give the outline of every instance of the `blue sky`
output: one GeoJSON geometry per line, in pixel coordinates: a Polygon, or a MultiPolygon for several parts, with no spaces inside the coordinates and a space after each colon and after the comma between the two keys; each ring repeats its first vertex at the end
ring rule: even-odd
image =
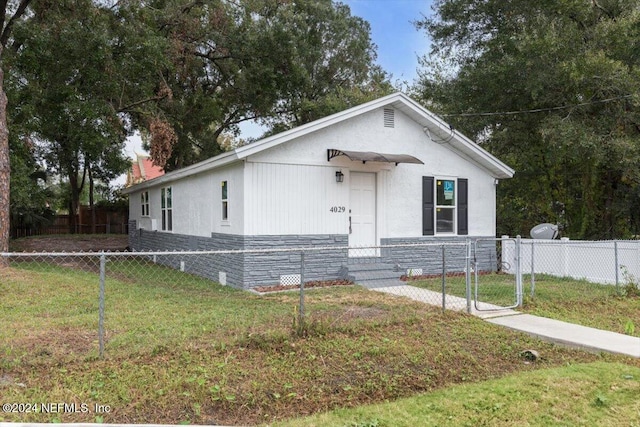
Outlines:
{"type": "MultiPolygon", "coordinates": [[[[368,21],[371,27],[371,37],[377,48],[377,63],[386,71],[392,74],[391,82],[406,90],[406,83],[410,84],[417,78],[418,58],[427,54],[430,48],[429,41],[425,33],[416,29],[412,22],[421,19],[423,15],[428,16],[432,14],[431,5],[433,0],[341,0],[341,2],[349,6],[353,16],[358,16],[368,21]]],[[[245,123],[240,125],[242,137],[260,137],[265,129],[253,123],[245,123]]]]}
{"type": "Polygon", "coordinates": [[[362,17],[370,23],[372,40],[378,47],[378,64],[388,72],[393,74],[392,80],[394,84],[398,80],[412,83],[417,76],[418,58],[428,53],[429,49],[429,41],[425,33],[416,29],[412,22],[421,19],[423,15],[428,16],[432,14],[431,5],[433,0],[341,0],[351,8],[351,14],[362,17]]]}

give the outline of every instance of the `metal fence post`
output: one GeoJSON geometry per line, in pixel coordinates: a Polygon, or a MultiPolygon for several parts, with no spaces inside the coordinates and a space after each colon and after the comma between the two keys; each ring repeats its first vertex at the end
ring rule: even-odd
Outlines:
{"type": "Polygon", "coordinates": [[[569,254],[568,256],[569,248],[569,243],[570,239],[567,237],[563,237],[559,240],[561,240],[563,266],[562,264],[563,271],[562,269],[562,277],[568,277],[569,275],[569,254]]]}
{"type": "Polygon", "coordinates": [[[99,356],[102,360],[104,357],[104,322],[105,300],[105,286],[106,264],[106,257],[105,253],[101,251],[100,254],[100,275],[99,282],[100,280],[99,289],[99,321],[98,325],[99,331],[99,356]]]}
{"type": "Polygon", "coordinates": [[[534,298],[535,292],[535,239],[532,239],[531,242],[531,283],[530,294],[531,298],[534,298]]]}
{"type": "Polygon", "coordinates": [[[520,235],[517,235],[516,238],[516,295],[516,302],[519,307],[521,307],[523,303],[523,297],[522,276],[521,253],[521,247],[522,241],[520,235]]]}
{"type": "Polygon", "coordinates": [[[471,242],[469,238],[466,238],[466,248],[465,271],[466,296],[467,304],[467,313],[472,314],[471,295],[471,242]]]}
{"type": "Polygon", "coordinates": [[[614,251],[615,273],[615,278],[616,292],[619,296],[620,295],[620,291],[619,264],[618,240],[614,241],[614,251]]]}
{"type": "Polygon", "coordinates": [[[445,246],[443,244],[442,246],[442,309],[443,313],[445,312],[446,308],[446,286],[445,282],[446,272],[445,246]]]}
{"type": "Polygon", "coordinates": [[[305,314],[304,288],[305,284],[305,255],[304,251],[301,251],[300,281],[300,300],[299,307],[298,332],[302,334],[304,330],[305,314]]]}

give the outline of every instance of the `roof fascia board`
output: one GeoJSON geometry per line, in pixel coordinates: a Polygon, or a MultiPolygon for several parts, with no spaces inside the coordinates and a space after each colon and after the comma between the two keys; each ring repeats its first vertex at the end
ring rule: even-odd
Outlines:
{"type": "Polygon", "coordinates": [[[455,147],[450,144],[443,144],[446,149],[450,150],[453,154],[458,156],[486,171],[494,178],[503,179],[512,178],[515,172],[509,167],[509,171],[505,172],[501,165],[491,165],[485,161],[481,163],[478,158],[465,151],[455,147]],[[510,171],[512,173],[507,173],[510,171]]]}
{"type": "MultiPolygon", "coordinates": [[[[216,168],[247,157],[286,142],[306,135],[337,123],[382,107],[399,103],[413,111],[417,116],[422,118],[422,126],[438,128],[431,130],[440,132],[444,129],[451,129],[447,123],[403,93],[397,92],[323,118],[235,149],[231,151],[159,177],[133,186],[123,190],[123,194],[128,194],[175,180],[193,174],[216,168]]],[[[476,156],[474,162],[504,178],[512,177],[515,171],[459,132],[454,129],[453,134],[454,138],[458,143],[450,146],[454,151],[458,150],[472,159],[476,156]]]]}
{"type": "MultiPolygon", "coordinates": [[[[466,143],[463,150],[453,146],[451,147],[463,153],[472,159],[480,157],[485,161],[481,165],[484,163],[484,167],[499,174],[496,178],[512,178],[516,171],[499,160],[494,156],[474,143],[470,145],[466,143]]],[[[464,140],[460,141],[464,143],[464,140]]]]}
{"type": "MultiPolygon", "coordinates": [[[[476,156],[488,163],[491,166],[484,165],[484,167],[490,170],[495,169],[503,174],[501,177],[506,178],[512,177],[515,172],[513,169],[482,148],[463,134],[453,128],[452,136],[453,137],[451,142],[445,143],[462,152],[472,159],[476,156]],[[457,142],[456,146],[450,144],[454,141],[457,142]]],[[[413,110],[427,121],[427,128],[430,121],[438,129],[429,129],[433,131],[440,131],[443,129],[450,129],[449,124],[404,94],[400,94],[404,102],[413,110]]],[[[478,162],[476,159],[476,163],[482,165],[483,162],[478,162]]]]}
{"type": "Polygon", "coordinates": [[[256,142],[236,149],[239,160],[293,139],[298,138],[345,120],[376,109],[391,103],[393,99],[403,97],[402,93],[397,92],[393,94],[365,103],[306,124],[272,136],[256,142]]]}
{"type": "Polygon", "coordinates": [[[289,130],[238,148],[228,152],[204,161],[164,175],[158,178],[138,184],[123,190],[123,194],[128,194],[177,179],[185,176],[222,166],[234,161],[244,159],[249,156],[257,153],[295,138],[297,138],[316,131],[341,121],[375,109],[388,104],[390,99],[397,98],[404,95],[398,92],[351,108],[289,130]],[[234,156],[230,161],[227,156],[234,156]]]}

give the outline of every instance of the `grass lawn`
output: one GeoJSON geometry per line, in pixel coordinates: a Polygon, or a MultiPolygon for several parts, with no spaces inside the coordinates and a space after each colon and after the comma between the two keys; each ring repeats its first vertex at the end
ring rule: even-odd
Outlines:
{"type": "MultiPolygon", "coordinates": [[[[98,283],[95,263],[80,269],[71,261],[60,264],[22,263],[0,270],[0,393],[3,403],[54,402],[86,404],[87,411],[48,413],[1,413],[0,421],[30,422],[178,423],[244,425],[264,424],[332,410],[390,401],[463,384],[482,386],[484,381],[504,378],[528,384],[512,375],[537,371],[546,376],[544,369],[599,361],[605,366],[640,368],[640,360],[610,355],[597,355],[561,348],[459,313],[441,313],[439,309],[355,287],[315,290],[307,292],[308,329],[303,337],[293,333],[299,294],[283,293],[261,297],[225,287],[138,259],[135,263],[111,261],[107,264],[106,301],[106,359],[98,359],[98,283]],[[519,355],[524,349],[535,349],[543,356],[533,364],[519,355]]],[[[563,400],[566,393],[582,393],[579,381],[548,396],[563,400]]],[[[605,391],[611,381],[596,376],[584,391],[589,400],[593,384],[605,391]]],[[[474,417],[491,414],[494,409],[477,404],[474,417]]],[[[556,409],[569,415],[576,409],[569,406],[556,409]]],[[[601,400],[605,405],[613,400],[607,393],[601,400]]],[[[477,425],[476,418],[468,416],[467,425],[477,425]]],[[[620,389],[634,383],[621,381],[620,389]]]]}
{"type": "MultiPolygon", "coordinates": [[[[530,275],[525,275],[523,281],[524,295],[523,306],[517,310],[536,315],[640,337],[640,295],[632,292],[628,295],[626,287],[621,287],[619,295],[615,286],[597,284],[586,281],[542,275],[535,275],[535,292],[532,298],[530,290],[530,275]]],[[[479,275],[478,282],[478,300],[503,306],[513,305],[515,301],[515,280],[513,275],[501,274],[479,275]]],[[[452,295],[465,297],[465,276],[446,277],[446,292],[452,295]]],[[[441,278],[409,281],[408,284],[440,292],[442,288],[441,278]]],[[[475,285],[472,279],[472,293],[475,293],[475,285]]]]}
{"type": "Polygon", "coordinates": [[[274,424],[281,427],[290,426],[309,427],[314,426],[378,426],[410,427],[417,426],[551,426],[640,426],[640,369],[625,364],[597,362],[519,373],[507,377],[471,384],[457,385],[444,389],[394,401],[346,409],[340,409],[300,419],[274,424]]]}

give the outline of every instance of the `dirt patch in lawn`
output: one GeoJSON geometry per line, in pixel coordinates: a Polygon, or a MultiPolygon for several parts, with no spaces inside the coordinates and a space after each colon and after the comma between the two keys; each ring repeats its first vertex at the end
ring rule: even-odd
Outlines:
{"type": "Polygon", "coordinates": [[[126,251],[128,244],[128,235],[56,235],[54,236],[42,236],[32,237],[14,240],[10,242],[10,250],[13,252],[73,252],[126,251]]]}
{"type": "Polygon", "coordinates": [[[98,350],[98,335],[97,330],[90,330],[72,327],[60,327],[58,328],[52,328],[48,331],[31,334],[16,340],[11,344],[16,348],[19,348],[31,355],[33,364],[41,364],[48,365],[53,361],[61,362],[62,361],[71,361],[76,360],[79,355],[84,356],[93,349],[98,350]]]}
{"type": "MultiPolygon", "coordinates": [[[[313,281],[305,283],[305,289],[310,288],[321,288],[337,286],[347,286],[354,285],[353,281],[345,280],[326,280],[324,281],[313,281]]],[[[266,286],[259,286],[252,288],[255,292],[264,293],[277,292],[299,290],[301,285],[268,285],[266,286]]]]}

